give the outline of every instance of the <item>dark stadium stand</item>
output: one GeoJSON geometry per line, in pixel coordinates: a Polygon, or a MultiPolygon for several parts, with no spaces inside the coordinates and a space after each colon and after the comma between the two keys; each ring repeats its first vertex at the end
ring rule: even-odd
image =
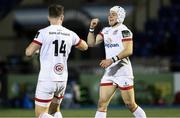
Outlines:
{"type": "Polygon", "coordinates": [[[173,3],[169,6],[163,7],[165,6],[160,7],[158,14],[158,18],[156,20],[152,19],[147,20],[144,27],[144,32],[138,32],[134,34],[135,50],[134,49],[135,56],[140,57],[165,57],[170,59],[171,61],[171,67],[172,71],[178,71],[180,67],[180,61],[179,63],[180,56],[180,52],[178,48],[180,47],[180,37],[178,36],[180,32],[180,21],[179,23],[180,17],[180,13],[179,15],[180,9],[180,2],[177,0],[171,0],[171,3],[173,3]]]}
{"type": "Polygon", "coordinates": [[[8,16],[8,14],[14,7],[15,9],[15,5],[16,6],[23,0],[1,0],[0,3],[0,20],[3,19],[7,14],[8,16]]]}

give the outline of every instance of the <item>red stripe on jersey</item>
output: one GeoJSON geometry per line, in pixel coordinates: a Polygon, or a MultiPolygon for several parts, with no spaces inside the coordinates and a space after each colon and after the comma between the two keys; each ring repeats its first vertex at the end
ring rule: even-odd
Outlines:
{"type": "Polygon", "coordinates": [[[102,32],[100,32],[99,35],[101,35],[103,38],[104,40],[104,36],[102,32]]]}
{"type": "Polygon", "coordinates": [[[52,101],[52,99],[46,100],[35,98],[34,99],[35,101],[40,102],[47,103],[52,101]]]}
{"type": "Polygon", "coordinates": [[[54,96],[55,98],[60,99],[64,98],[64,96],[54,96]]]}
{"type": "Polygon", "coordinates": [[[126,38],[122,39],[122,41],[131,41],[133,39],[131,38],[126,38]]]}
{"type": "Polygon", "coordinates": [[[42,45],[42,43],[36,40],[33,40],[33,43],[35,43],[39,45],[42,45]]]}
{"type": "Polygon", "coordinates": [[[78,40],[80,41],[74,46],[77,46],[81,43],[82,39],[78,40]]]}
{"type": "Polygon", "coordinates": [[[127,87],[119,87],[119,89],[124,90],[129,90],[133,88],[133,86],[129,86],[127,87]]]}
{"type": "Polygon", "coordinates": [[[100,83],[100,86],[112,86],[114,84],[112,83],[100,83]]]}

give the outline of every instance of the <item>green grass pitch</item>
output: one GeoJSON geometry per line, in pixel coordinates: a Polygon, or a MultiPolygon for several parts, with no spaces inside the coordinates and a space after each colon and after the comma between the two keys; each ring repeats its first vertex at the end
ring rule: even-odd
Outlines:
{"type": "MultiPolygon", "coordinates": [[[[147,115],[147,117],[168,117],[170,118],[175,117],[180,118],[180,108],[146,108],[144,109],[147,115]]],[[[5,117],[7,118],[7,117],[11,118],[16,117],[34,117],[34,110],[20,109],[5,109],[1,108],[0,111],[0,116],[1,118],[5,117]]],[[[84,109],[80,108],[82,109],[62,109],[62,113],[64,117],[64,118],[73,117],[79,117],[84,118],[89,117],[93,118],[96,111],[96,109],[84,109]]],[[[120,109],[109,109],[109,111],[107,113],[107,118],[115,117],[119,117],[123,118],[128,117],[132,117],[132,114],[126,109],[118,108],[120,109]]]]}

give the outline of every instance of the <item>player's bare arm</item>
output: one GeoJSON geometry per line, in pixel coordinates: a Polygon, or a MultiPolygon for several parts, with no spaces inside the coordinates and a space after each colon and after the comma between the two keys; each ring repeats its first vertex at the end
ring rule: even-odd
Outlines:
{"type": "Polygon", "coordinates": [[[88,49],[88,47],[87,43],[83,40],[81,39],[80,43],[75,47],[82,51],[84,51],[88,49]]]}
{"type": "Polygon", "coordinates": [[[93,47],[99,44],[103,41],[103,37],[100,35],[98,34],[95,38],[94,31],[99,22],[99,19],[97,18],[94,19],[92,19],[90,25],[89,32],[87,38],[87,42],[89,47],[93,47]]]}
{"type": "Polygon", "coordinates": [[[25,55],[29,57],[33,56],[36,52],[38,52],[41,46],[37,44],[32,42],[33,43],[29,43],[31,44],[26,48],[25,55]]]}
{"type": "Polygon", "coordinates": [[[119,59],[122,59],[129,56],[133,54],[133,43],[132,39],[128,41],[125,41],[123,42],[124,50],[117,55],[119,59]]]}

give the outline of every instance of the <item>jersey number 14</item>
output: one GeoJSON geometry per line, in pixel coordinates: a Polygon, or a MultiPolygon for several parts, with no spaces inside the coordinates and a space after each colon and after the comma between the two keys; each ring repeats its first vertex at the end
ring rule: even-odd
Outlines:
{"type": "Polygon", "coordinates": [[[55,45],[54,56],[58,56],[59,52],[60,53],[64,54],[62,55],[65,56],[66,50],[66,45],[64,40],[61,41],[60,48],[59,47],[59,41],[58,40],[54,40],[53,43],[55,45]],[[59,49],[58,50],[58,48],[59,48],[59,49]]]}

